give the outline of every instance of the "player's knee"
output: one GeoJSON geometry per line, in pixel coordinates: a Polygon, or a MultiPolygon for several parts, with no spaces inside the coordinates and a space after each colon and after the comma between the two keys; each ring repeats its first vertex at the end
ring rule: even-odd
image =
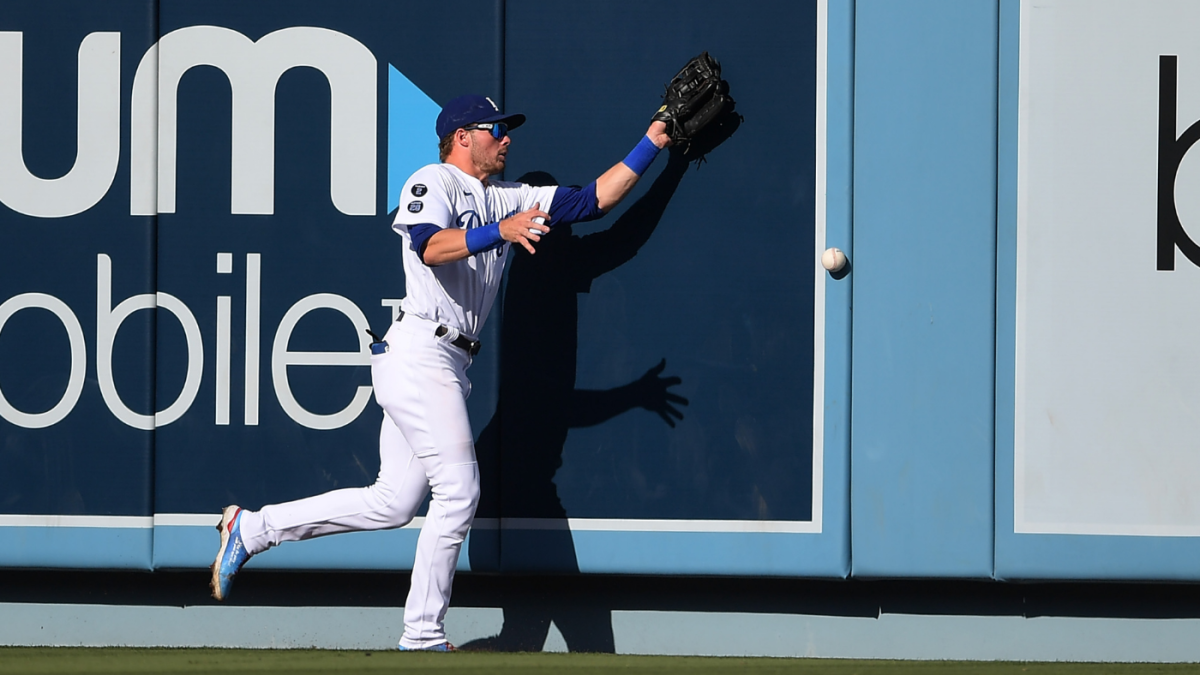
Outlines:
{"type": "Polygon", "coordinates": [[[393,529],[402,527],[409,524],[414,519],[414,514],[406,510],[393,509],[388,511],[384,514],[387,522],[387,529],[393,529]]]}
{"type": "Polygon", "coordinates": [[[478,505],[480,497],[480,486],[478,478],[478,473],[474,465],[470,465],[469,470],[460,472],[459,479],[446,485],[446,499],[445,504],[448,514],[455,516],[455,520],[470,520],[478,505]]]}
{"type": "Polygon", "coordinates": [[[450,500],[452,504],[451,508],[457,511],[465,511],[473,513],[478,504],[480,496],[480,490],[478,481],[464,482],[456,486],[452,499],[450,500]]]}
{"type": "Polygon", "coordinates": [[[364,489],[368,500],[371,505],[372,510],[378,511],[387,509],[396,499],[396,492],[388,482],[382,480],[378,480],[373,484],[364,489]]]}
{"type": "Polygon", "coordinates": [[[468,502],[466,506],[472,515],[473,515],[480,501],[480,488],[479,481],[477,480],[469,484],[469,485],[463,498],[468,502]]]}
{"type": "Polygon", "coordinates": [[[413,499],[404,499],[392,485],[384,481],[378,481],[373,485],[364,489],[368,495],[369,511],[373,514],[373,518],[382,524],[385,529],[401,527],[412,521],[416,513],[416,508],[419,504],[413,504],[413,499]]]}
{"type": "Polygon", "coordinates": [[[466,497],[470,500],[472,511],[478,504],[480,497],[481,489],[479,473],[477,464],[471,464],[471,476],[466,482],[466,497]]]}

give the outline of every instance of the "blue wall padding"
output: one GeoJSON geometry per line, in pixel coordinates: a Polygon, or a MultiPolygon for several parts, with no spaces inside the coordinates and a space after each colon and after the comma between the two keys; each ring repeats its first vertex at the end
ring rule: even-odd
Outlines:
{"type": "MultiPolygon", "coordinates": [[[[156,218],[129,215],[129,93],[138,63],[156,37],[154,0],[131,0],[101,4],[70,0],[56,3],[12,2],[0,4],[0,32],[22,32],[22,158],[29,174],[46,180],[68,176],[80,155],[78,130],[79,50],[86,37],[97,32],[120,34],[120,51],[113,64],[119,68],[119,155],[109,189],[89,208],[73,215],[40,217],[0,205],[0,303],[23,294],[46,294],[65,304],[82,330],[85,362],[80,396],[65,418],[49,427],[27,428],[0,419],[0,512],[25,515],[149,517],[152,513],[153,435],[118,422],[102,399],[97,368],[98,253],[111,259],[111,275],[106,287],[113,307],[129,297],[154,293],[156,218]]],[[[0,336],[0,385],[10,406],[27,413],[44,413],[65,399],[71,364],[71,344],[63,322],[44,309],[23,309],[10,316],[0,336]]],[[[12,527],[0,534],[0,566],[149,567],[150,530],[12,527]]],[[[142,415],[153,412],[154,312],[134,311],[110,340],[113,385],[124,406],[142,415]]],[[[60,194],[40,200],[51,204],[62,199],[60,194]]],[[[100,172],[96,181],[103,188],[104,172],[100,172]]]]}
{"type": "Polygon", "coordinates": [[[786,533],[643,532],[543,530],[539,531],[508,529],[503,531],[504,566],[526,572],[561,572],[574,569],[586,573],[651,574],[673,575],[836,576],[837,570],[833,565],[843,550],[840,538],[786,533]]]}
{"type": "Polygon", "coordinates": [[[854,282],[852,506],[853,572],[863,577],[990,577],[992,573],[993,387],[997,12],[995,2],[938,0],[903,2],[860,0],[856,3],[854,143],[854,282]]]}
{"type": "MultiPolygon", "coordinates": [[[[511,179],[532,171],[548,172],[561,184],[584,185],[621,160],[645,133],[665,81],[689,58],[706,50],[720,60],[746,121],[696,170],[660,156],[625,203],[601,220],[547,236],[537,257],[517,253],[511,265],[505,307],[501,364],[502,513],[511,518],[675,519],[811,521],[812,465],[814,161],[816,2],[773,3],[767,23],[759,12],[729,12],[723,2],[688,3],[682,29],[665,34],[652,22],[629,21],[645,9],[633,0],[573,6],[567,34],[560,4],[541,0],[507,2],[506,96],[509,106],[530,116],[513,135],[507,173],[511,179]],[[635,392],[657,378],[679,378],[670,391],[689,400],[673,427],[635,402],[635,392]],[[780,88],[762,76],[784,61],[797,62],[792,83],[780,88]],[[538,359],[530,359],[521,346],[538,343],[538,359]],[[603,124],[580,124],[582,116],[603,124]]],[[[520,571],[548,564],[526,550],[524,534],[503,530],[502,569],[520,571]]],[[[798,574],[842,576],[846,568],[844,544],[820,563],[799,556],[778,562],[798,574]]],[[[578,548],[578,569],[605,568],[642,553],[625,550],[593,560],[598,550],[578,548]]],[[[670,545],[650,559],[663,570],[674,559],[670,545]]],[[[631,534],[627,540],[677,541],[673,535],[631,534]]],[[[845,522],[834,519],[829,537],[845,538],[845,522]]],[[[719,570],[707,556],[693,563],[719,570]]]]}
{"type": "Polygon", "coordinates": [[[134,569],[147,570],[152,568],[151,558],[153,534],[152,528],[58,527],[23,526],[19,527],[0,527],[0,567],[29,568],[134,569]]]}
{"type": "MultiPolygon", "coordinates": [[[[187,417],[157,432],[155,509],[157,513],[216,513],[228,503],[251,508],[373,483],[379,466],[379,429],[384,414],[372,400],[351,424],[332,430],[306,429],[289,418],[276,399],[270,362],[276,328],[290,307],[305,296],[329,292],[351,299],[377,333],[386,333],[393,311],[380,300],[403,298],[402,239],[390,228],[396,206],[387,190],[394,171],[413,171],[412,161],[437,161],[436,111],[461,89],[500,98],[500,3],[442,3],[436,8],[386,2],[367,2],[352,10],[324,1],[264,3],[248,11],[243,3],[193,3],[163,0],[160,19],[163,33],[194,25],[227,26],[253,39],[290,26],[325,26],[353,38],[371,51],[376,68],[376,206],[374,215],[347,215],[331,201],[331,89],[324,76],[314,68],[293,68],[282,75],[276,90],[274,212],[268,216],[230,213],[230,86],[220,70],[201,67],[188,72],[180,83],[177,212],[159,217],[164,224],[158,247],[158,282],[195,309],[202,327],[216,325],[216,295],[231,298],[232,369],[229,425],[214,425],[214,360],[210,351],[201,393],[187,417]],[[249,253],[261,256],[260,417],[257,426],[244,423],[245,384],[243,374],[249,253]],[[445,16],[471,16],[457,47],[449,48],[445,37],[445,16]],[[232,272],[217,274],[217,255],[232,251],[232,272]],[[411,156],[390,151],[392,144],[410,149],[411,156]]],[[[358,387],[371,385],[369,368],[290,366],[287,375],[296,400],[309,411],[328,414],[347,406],[358,387]]],[[[300,321],[288,344],[291,350],[355,351],[363,332],[334,310],[317,309],[300,321]]],[[[487,346],[471,367],[472,393],[467,405],[476,431],[483,429],[495,410],[497,310],[481,338],[487,346]]],[[[329,542],[265,555],[260,565],[358,567],[405,566],[381,552],[363,557],[332,554],[329,542]]],[[[183,337],[177,332],[159,334],[161,378],[176,363],[183,337]]],[[[489,482],[478,516],[497,518],[498,491],[489,482]]],[[[477,560],[499,560],[496,536],[477,560]]],[[[162,564],[178,565],[179,556],[165,553],[156,558],[162,564]]],[[[489,448],[480,447],[480,464],[493,466],[489,448]]]]}
{"type": "Polygon", "coordinates": [[[998,579],[1013,580],[1061,579],[1084,580],[1151,580],[1194,581],[1199,575],[1194,561],[1200,558],[1200,540],[1194,537],[1102,536],[1023,534],[1014,533],[1014,427],[1016,304],[1017,165],[1020,0],[1000,0],[999,125],[997,264],[996,442],[995,573],[998,579]]]}
{"type": "MultiPolygon", "coordinates": [[[[838,279],[825,276],[825,325],[824,438],[824,502],[822,534],[819,541],[825,548],[836,546],[836,564],[840,576],[849,576],[851,563],[850,538],[851,348],[852,322],[851,301],[853,276],[848,274],[838,279]]],[[[839,247],[853,260],[853,162],[854,48],[854,0],[832,0],[828,6],[828,35],[826,125],[826,204],[825,241],[817,246],[839,247]]]]}
{"type": "MultiPolygon", "coordinates": [[[[120,32],[120,151],[111,185],[93,206],[75,215],[43,217],[0,204],[0,304],[22,293],[52,295],[71,309],[87,342],[82,393],[67,418],[44,429],[0,420],[0,567],[195,569],[209,565],[218,539],[210,526],[183,525],[234,502],[249,508],[372,483],[378,468],[379,408],[372,402],[346,426],[322,431],[296,423],[276,398],[271,362],[276,329],[295,302],[321,293],[348,299],[381,334],[404,290],[400,239],[390,228],[397,190],[414,165],[437,152],[432,120],[443,103],[465,91],[483,94],[529,121],[513,133],[505,177],[584,185],[621,160],[645,132],[666,80],[689,58],[706,49],[721,61],[744,119],[701,165],[662,152],[623,205],[596,222],[556,229],[541,242],[538,257],[515,253],[472,368],[471,415],[482,479],[481,522],[465,545],[459,569],[474,571],[962,578],[1195,580],[1198,539],[1013,534],[1013,404],[1019,0],[766,0],[737,13],[718,0],[673,1],[656,7],[675,23],[667,35],[636,0],[562,6],[549,0],[457,0],[435,3],[293,1],[55,0],[0,3],[0,33],[23,33],[23,159],[31,175],[52,179],[70,171],[77,157],[77,52],[91,32],[120,32]],[[274,88],[274,211],[232,214],[232,104],[239,86],[214,66],[196,66],[179,80],[174,212],[131,216],[133,78],[146,51],[163,35],[193,26],[226,27],[253,42],[284,28],[319,27],[361,43],[374,63],[376,137],[363,162],[375,162],[373,214],[348,214],[331,200],[331,156],[339,146],[329,123],[335,92],[315,67],[290,67],[274,88]],[[182,418],[149,431],[119,421],[100,392],[98,289],[111,293],[110,306],[158,291],[178,299],[195,318],[205,348],[198,394],[182,418]],[[818,10],[827,8],[826,219],[823,239],[815,224],[818,10]],[[246,337],[251,259],[258,265],[259,418],[247,422],[246,337]],[[824,321],[823,439],[819,529],[813,488],[814,338],[824,321]],[[819,248],[841,247],[852,260],[849,275],[825,275],[823,317],[814,312],[819,248]],[[218,388],[218,318],[228,305],[228,398],[218,388]],[[98,527],[33,527],[28,516],[86,516],[98,527]],[[766,520],[803,532],[725,532],[766,520]],[[670,521],[708,521],[715,532],[680,532],[670,521]]],[[[112,370],[121,405],[145,417],[177,399],[188,373],[186,331],[170,310],[133,312],[113,338],[112,370]]],[[[50,311],[22,308],[0,332],[0,390],[21,411],[46,411],[61,398],[71,370],[69,334],[50,311]]],[[[250,563],[260,569],[408,569],[416,529],[328,537],[280,547],[250,563]]],[[[365,366],[288,366],[291,394],[312,413],[334,413],[371,379],[365,366]]],[[[355,351],[362,331],[328,307],[300,319],[287,345],[291,351],[355,351]]]]}
{"type": "MultiPolygon", "coordinates": [[[[269,554],[256,557],[246,564],[252,569],[342,569],[390,571],[411,569],[419,530],[407,528],[392,530],[344,534],[282,545],[269,554]]],[[[196,569],[212,565],[219,536],[213,528],[205,526],[155,526],[154,531],[154,569],[196,569]]],[[[464,552],[469,548],[481,552],[495,551],[498,547],[498,532],[493,528],[473,528],[464,544],[464,552]]],[[[461,571],[487,571],[497,569],[496,559],[477,556],[473,558],[463,554],[457,567],[461,571]]]]}
{"type": "MultiPolygon", "coordinates": [[[[323,0],[258,3],[128,2],[104,5],[65,0],[47,4],[11,3],[0,10],[0,30],[25,32],[25,159],[40,176],[65,174],[73,158],[75,52],[89,31],[121,32],[121,157],[109,192],[81,215],[51,220],[0,209],[3,290],[53,294],[74,309],[88,338],[88,380],[70,418],[44,431],[5,425],[0,450],[0,510],[17,515],[137,516],[216,513],[228,503],[253,508],[374,481],[381,411],[372,403],[344,427],[306,428],[276,395],[275,336],[289,308],[319,294],[352,302],[373,329],[384,333],[393,313],[386,303],[405,294],[399,240],[390,227],[396,178],[412,160],[396,148],[436,150],[432,108],[463,92],[478,92],[531,120],[514,134],[507,179],[535,169],[552,173],[562,184],[585,184],[619,161],[645,131],[665,81],[690,57],[707,48],[723,61],[746,122],[699,167],[662,154],[628,202],[599,224],[548,236],[541,249],[554,282],[533,287],[520,257],[481,337],[485,346],[472,367],[471,411],[483,484],[479,517],[812,521],[813,338],[817,1],[773,4],[767,25],[757,13],[689,12],[688,26],[666,41],[654,25],[627,21],[638,3],[562,8],[539,0],[414,4],[375,0],[346,8],[323,0]],[[207,66],[223,55],[186,52],[193,66],[163,91],[175,97],[175,129],[173,206],[157,217],[129,215],[139,201],[132,146],[151,122],[134,121],[133,79],[144,54],[161,38],[198,27],[222,33],[260,59],[284,30],[323,30],[366,48],[375,70],[375,208],[350,214],[334,202],[331,158],[347,144],[328,122],[342,89],[311,64],[285,69],[271,85],[274,174],[256,173],[248,181],[271,179],[273,196],[266,209],[237,212],[237,145],[257,135],[234,133],[235,106],[252,99],[253,71],[207,66]],[[158,290],[187,311],[135,312],[122,326],[112,359],[122,402],[143,417],[174,403],[197,373],[200,381],[185,415],[150,431],[119,422],[101,399],[95,366],[97,260],[111,261],[112,303],[158,290]],[[798,79],[784,89],[762,75],[787,59],[797,63],[798,79]],[[193,317],[203,348],[203,365],[189,350],[193,317]],[[446,16],[470,16],[446,40],[446,16]],[[502,397],[501,375],[521,391],[502,397]],[[669,401],[684,415],[663,420],[669,401]],[[244,371],[256,350],[259,367],[244,371]]],[[[6,324],[0,349],[0,380],[10,401],[29,410],[46,409],[69,371],[62,332],[46,312],[23,311],[6,324]],[[11,345],[33,352],[14,359],[11,345]]],[[[831,443],[822,533],[767,536],[764,573],[844,576],[848,563],[846,428],[831,443]]],[[[681,556],[712,573],[751,571],[760,563],[726,564],[727,552],[699,555],[689,536],[638,534],[626,553],[584,547],[573,570],[671,570],[681,556]]],[[[379,568],[395,564],[390,547],[410,534],[405,531],[288,546],[254,561],[256,566],[379,568]]],[[[289,394],[310,414],[336,413],[370,380],[366,366],[285,366],[289,394]]],[[[355,352],[363,332],[334,308],[306,313],[282,348],[295,352],[355,352]]],[[[207,566],[212,532],[178,525],[155,528],[154,566],[207,566]]],[[[76,548],[36,548],[59,535],[28,528],[12,558],[71,568],[122,557],[135,549],[79,559],[76,548]]],[[[527,569],[518,548],[504,565],[497,529],[473,538],[463,562],[474,570],[527,569]]],[[[833,348],[844,395],[848,336],[833,348]]],[[[840,3],[842,36],[850,34],[850,4],[840,3]]],[[[842,37],[842,88],[845,95],[848,52],[842,37]]],[[[143,547],[130,564],[144,567],[151,558],[143,547]]],[[[838,308],[840,331],[848,328],[844,297],[838,308]]]]}

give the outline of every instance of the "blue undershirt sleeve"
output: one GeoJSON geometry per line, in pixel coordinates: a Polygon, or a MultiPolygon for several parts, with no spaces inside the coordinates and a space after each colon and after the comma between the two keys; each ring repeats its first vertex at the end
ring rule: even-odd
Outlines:
{"type": "Polygon", "coordinates": [[[604,213],[599,207],[596,192],[596,184],[594,181],[583,188],[573,187],[557,187],[549,210],[551,227],[558,225],[589,221],[601,217],[604,213]]]}
{"type": "Polygon", "coordinates": [[[410,225],[409,224],[408,229],[411,239],[411,246],[413,251],[417,253],[424,263],[424,254],[425,246],[430,238],[435,234],[442,229],[436,225],[427,223],[410,225]]]}

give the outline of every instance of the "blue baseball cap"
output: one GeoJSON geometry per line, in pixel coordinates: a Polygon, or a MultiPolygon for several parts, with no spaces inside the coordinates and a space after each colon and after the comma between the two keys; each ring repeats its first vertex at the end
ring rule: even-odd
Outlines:
{"type": "Polygon", "coordinates": [[[510,114],[503,113],[490,98],[474,94],[468,94],[453,99],[443,107],[436,121],[436,130],[439,140],[458,129],[471,124],[494,122],[504,122],[513,130],[525,122],[526,116],[518,113],[510,114]]]}

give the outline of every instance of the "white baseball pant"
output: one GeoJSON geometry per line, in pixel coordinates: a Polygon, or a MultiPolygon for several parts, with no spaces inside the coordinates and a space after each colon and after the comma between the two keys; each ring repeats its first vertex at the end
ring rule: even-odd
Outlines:
{"type": "Polygon", "coordinates": [[[266,506],[257,512],[242,512],[241,532],[248,551],[253,555],[285,541],[296,541],[335,533],[396,528],[411,522],[430,488],[434,496],[419,536],[405,613],[405,632],[399,643],[408,649],[429,646],[446,641],[443,624],[460,549],[473,520],[479,497],[479,473],[465,400],[471,389],[466,373],[472,357],[450,342],[459,335],[453,329],[440,338],[433,334],[439,324],[406,314],[402,321],[393,324],[385,337],[390,351],[370,357],[375,398],[385,411],[380,437],[380,470],[376,482],[370,487],[343,489],[283,504],[266,506]]]}

